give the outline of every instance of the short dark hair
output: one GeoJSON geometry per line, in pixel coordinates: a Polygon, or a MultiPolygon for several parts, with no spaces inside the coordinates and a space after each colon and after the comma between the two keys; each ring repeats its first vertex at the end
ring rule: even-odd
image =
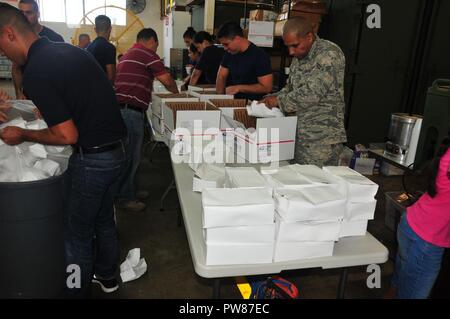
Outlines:
{"type": "Polygon", "coordinates": [[[22,13],[19,9],[6,3],[0,3],[0,29],[8,25],[12,26],[16,29],[21,33],[29,32],[33,32],[32,28],[29,23],[26,17],[22,13]]]}
{"type": "Polygon", "coordinates": [[[137,35],[137,41],[146,40],[148,40],[152,38],[157,42],[158,42],[158,37],[156,31],[151,28],[143,28],[137,35]]]}
{"type": "Polygon", "coordinates": [[[188,27],[186,31],[184,32],[183,37],[184,38],[188,38],[193,39],[196,34],[196,32],[193,27],[188,27]]]}
{"type": "Polygon", "coordinates": [[[214,39],[212,35],[205,31],[201,31],[197,33],[196,34],[193,39],[194,41],[194,43],[198,43],[199,44],[206,40],[207,41],[211,43],[215,42],[214,41],[214,39]]]}
{"type": "Polygon", "coordinates": [[[95,23],[96,31],[99,32],[108,32],[111,27],[111,19],[105,15],[100,15],[95,18],[95,23]]]}
{"type": "Polygon", "coordinates": [[[89,34],[83,33],[79,35],[78,39],[81,40],[83,38],[90,38],[89,34]]]}
{"type": "Polygon", "coordinates": [[[20,0],[19,3],[20,4],[31,4],[33,8],[33,9],[35,12],[39,12],[39,8],[38,3],[34,0],[20,0]]]}
{"type": "Polygon", "coordinates": [[[233,38],[237,36],[242,37],[244,37],[243,31],[239,24],[235,22],[227,22],[221,26],[218,32],[217,38],[218,36],[219,40],[221,38],[233,38]]]}

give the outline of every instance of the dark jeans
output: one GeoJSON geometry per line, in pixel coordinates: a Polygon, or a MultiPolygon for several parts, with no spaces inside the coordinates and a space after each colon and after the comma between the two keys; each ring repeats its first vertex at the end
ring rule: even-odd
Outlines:
{"type": "Polygon", "coordinates": [[[131,109],[122,109],[121,111],[123,119],[126,125],[128,133],[128,138],[129,152],[126,167],[120,179],[120,183],[117,198],[120,201],[127,202],[136,200],[136,192],[134,184],[137,171],[140,163],[142,146],[144,137],[145,114],[131,109]]]}
{"type": "Polygon", "coordinates": [[[67,265],[79,265],[81,272],[81,288],[66,288],[68,297],[82,298],[87,297],[93,273],[104,279],[111,279],[115,278],[118,265],[118,243],[114,217],[114,211],[113,202],[115,185],[123,169],[126,159],[126,144],[114,150],[96,154],[73,154],[70,159],[65,182],[65,213],[64,220],[66,261],[67,265]]]}

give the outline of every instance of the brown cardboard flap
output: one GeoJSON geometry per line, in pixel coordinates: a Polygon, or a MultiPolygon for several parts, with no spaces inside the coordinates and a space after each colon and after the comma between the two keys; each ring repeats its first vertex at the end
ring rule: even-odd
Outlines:
{"type": "Polygon", "coordinates": [[[212,105],[206,102],[168,102],[167,101],[166,106],[172,110],[173,112],[174,123],[176,123],[176,115],[177,111],[217,111],[218,109],[212,105]]]}
{"type": "Polygon", "coordinates": [[[224,108],[228,107],[237,108],[245,108],[247,105],[247,100],[245,99],[232,99],[234,100],[226,99],[211,99],[210,102],[212,104],[218,108],[224,108]]]}
{"type": "Polygon", "coordinates": [[[195,97],[189,94],[185,93],[175,93],[177,94],[171,93],[162,93],[158,94],[155,94],[155,96],[157,96],[161,98],[195,98],[195,97]]]}
{"type": "Polygon", "coordinates": [[[256,122],[257,118],[252,116],[249,116],[247,112],[247,109],[235,109],[233,115],[233,119],[243,124],[247,129],[250,128],[256,128],[256,122]]]}

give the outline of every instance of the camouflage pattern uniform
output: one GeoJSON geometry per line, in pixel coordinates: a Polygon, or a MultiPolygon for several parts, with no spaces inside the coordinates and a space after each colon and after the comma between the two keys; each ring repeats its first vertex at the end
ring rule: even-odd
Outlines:
{"type": "Polygon", "coordinates": [[[338,165],[338,160],[343,148],[342,143],[347,142],[344,124],[344,114],[345,110],[344,93],[345,56],[339,47],[333,43],[317,36],[308,55],[301,59],[293,57],[287,84],[282,90],[276,93],[279,107],[286,113],[296,113],[298,119],[295,161],[300,164],[314,164],[319,166],[338,165]]]}

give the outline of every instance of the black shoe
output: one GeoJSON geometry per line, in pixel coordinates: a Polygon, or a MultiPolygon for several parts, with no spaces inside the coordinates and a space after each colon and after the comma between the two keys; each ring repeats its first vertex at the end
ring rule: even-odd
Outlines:
{"type": "Polygon", "coordinates": [[[105,280],[100,278],[95,275],[94,274],[92,281],[94,283],[95,283],[99,284],[102,290],[106,293],[111,293],[115,291],[119,288],[118,281],[114,278],[115,279],[105,280]]]}

